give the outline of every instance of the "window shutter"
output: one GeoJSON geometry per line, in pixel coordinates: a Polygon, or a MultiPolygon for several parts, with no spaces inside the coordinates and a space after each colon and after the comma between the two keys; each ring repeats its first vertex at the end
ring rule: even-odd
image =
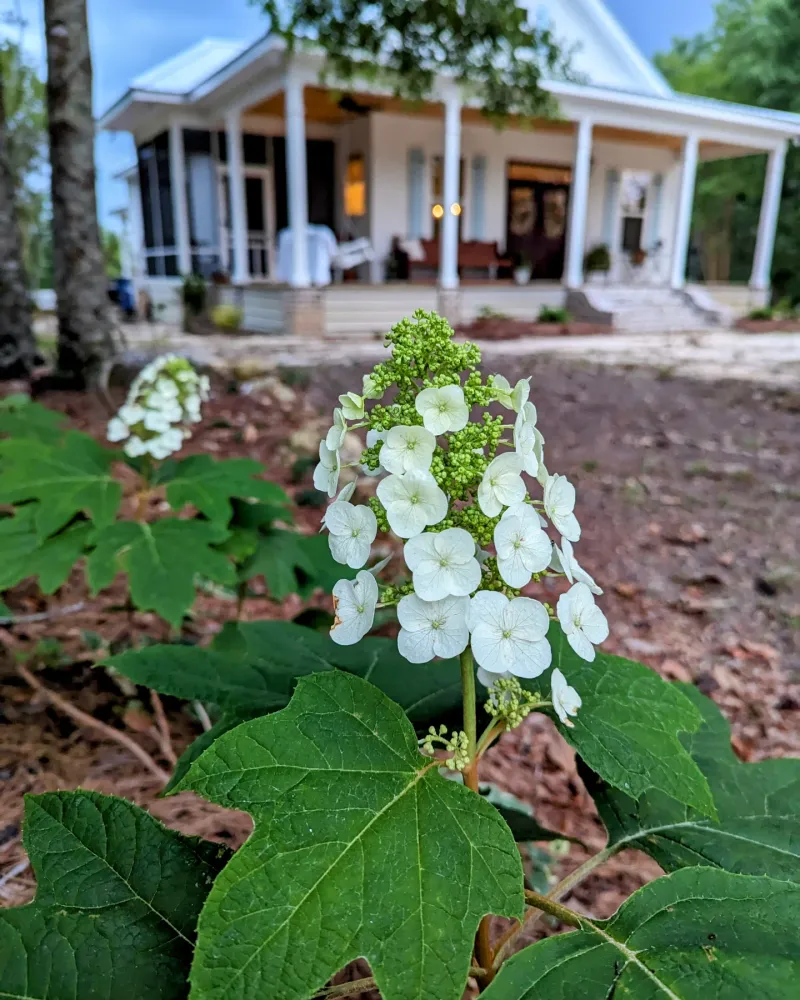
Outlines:
{"type": "Polygon", "coordinates": [[[620,175],[618,169],[611,168],[606,171],[605,196],[603,212],[602,241],[612,252],[616,242],[614,228],[616,223],[620,185],[620,175]]]}
{"type": "Polygon", "coordinates": [[[423,234],[424,180],[424,154],[422,150],[417,148],[408,150],[408,205],[407,236],[411,239],[421,239],[423,234]]]}
{"type": "Polygon", "coordinates": [[[487,167],[486,157],[482,155],[473,156],[471,167],[471,212],[470,229],[472,240],[485,240],[485,191],[487,167]]]}

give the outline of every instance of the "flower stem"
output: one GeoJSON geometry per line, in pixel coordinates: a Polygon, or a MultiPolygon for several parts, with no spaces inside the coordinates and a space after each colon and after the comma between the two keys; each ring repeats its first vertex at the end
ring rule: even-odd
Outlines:
{"type": "MultiPolygon", "coordinates": [[[[463,772],[465,784],[474,792],[479,793],[477,740],[476,692],[474,660],[469,645],[460,655],[463,710],[463,729],[467,736],[470,762],[463,772]]],[[[476,938],[475,953],[478,965],[485,971],[480,978],[483,985],[488,985],[494,977],[492,966],[492,953],[490,933],[490,918],[482,917],[476,938]]]]}
{"type": "Polygon", "coordinates": [[[540,894],[530,890],[526,890],[525,895],[526,903],[555,917],[567,925],[578,928],[582,926],[582,919],[581,915],[546,896],[540,894]]]}

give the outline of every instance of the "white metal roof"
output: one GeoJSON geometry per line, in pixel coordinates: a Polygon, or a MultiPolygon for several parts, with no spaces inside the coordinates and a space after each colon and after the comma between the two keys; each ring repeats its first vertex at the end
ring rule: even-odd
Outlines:
{"type": "Polygon", "coordinates": [[[134,79],[131,84],[131,90],[180,95],[188,94],[244,52],[252,43],[238,40],[214,39],[210,38],[203,40],[191,47],[134,79]]]}

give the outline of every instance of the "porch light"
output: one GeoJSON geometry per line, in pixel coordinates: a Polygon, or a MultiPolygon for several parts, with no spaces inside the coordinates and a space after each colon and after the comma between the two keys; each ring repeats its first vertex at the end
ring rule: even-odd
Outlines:
{"type": "Polygon", "coordinates": [[[453,203],[450,208],[451,214],[455,216],[459,216],[462,211],[462,206],[458,203],[453,203]]]}
{"type": "Polygon", "coordinates": [[[444,214],[444,209],[442,205],[437,203],[433,205],[432,210],[432,214],[434,218],[438,220],[442,218],[444,214]]]}

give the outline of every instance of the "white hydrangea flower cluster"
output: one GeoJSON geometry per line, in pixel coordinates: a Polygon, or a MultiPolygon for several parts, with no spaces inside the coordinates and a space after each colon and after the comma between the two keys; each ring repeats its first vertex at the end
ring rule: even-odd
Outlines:
{"type": "Polygon", "coordinates": [[[209,398],[210,386],[208,377],[197,373],[188,361],[173,354],[166,354],[154,360],[141,370],[132,383],[126,402],[108,424],[107,439],[112,442],[125,442],[123,450],[130,458],[147,455],[160,460],[181,449],[184,440],[192,435],[188,426],[201,420],[201,403],[209,398]]]}
{"type": "MultiPolygon", "coordinates": [[[[592,661],[596,646],[608,637],[608,625],[593,596],[603,593],[575,558],[573,547],[582,534],[575,512],[576,490],[566,477],[548,472],[544,459],[544,439],[537,425],[537,411],[530,399],[530,379],[519,380],[513,388],[503,376],[490,376],[485,382],[476,368],[481,356],[474,345],[453,343],[451,327],[437,315],[420,311],[395,326],[387,338],[394,356],[364,378],[362,392],[342,395],[330,429],[321,444],[314,485],[334,498],[341,468],[340,449],[349,430],[367,429],[366,448],[358,464],[365,474],[382,476],[370,505],[351,504],[352,486],[342,492],[323,515],[334,559],[359,571],[354,581],[340,580],[333,591],[336,615],[331,637],[339,644],[355,644],[371,630],[377,606],[396,605],[399,624],[398,649],[413,664],[462,654],[470,645],[482,682],[489,686],[500,677],[537,678],[552,665],[552,651],[547,636],[554,618],[577,656],[592,661]],[[407,585],[379,587],[373,570],[364,570],[379,529],[404,539],[404,559],[411,578],[407,585]],[[571,586],[559,599],[555,610],[519,591],[546,574],[563,574],[571,586]],[[485,412],[492,402],[512,411],[513,420],[485,412]],[[535,480],[542,489],[541,499],[531,498],[525,476],[535,480]],[[397,389],[392,403],[380,403],[389,387],[397,389]],[[479,421],[469,419],[478,407],[484,410],[479,421]],[[559,535],[555,542],[547,532],[551,527],[559,535]]],[[[552,705],[561,722],[569,727],[582,701],[559,669],[551,671],[552,705]]]]}

